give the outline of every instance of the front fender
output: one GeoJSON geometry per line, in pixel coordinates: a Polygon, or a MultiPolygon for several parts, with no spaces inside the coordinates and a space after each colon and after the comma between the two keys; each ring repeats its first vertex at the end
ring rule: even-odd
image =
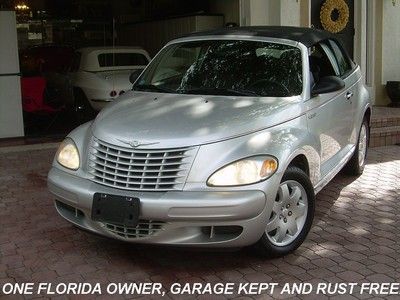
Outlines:
{"type": "MultiPolygon", "coordinates": [[[[311,182],[316,183],[319,178],[319,165],[320,161],[317,149],[313,148],[314,143],[307,127],[306,115],[303,115],[299,117],[279,125],[248,135],[219,142],[201,146],[190,170],[185,189],[190,190],[225,190],[228,188],[218,187],[209,187],[206,183],[208,179],[215,171],[228,164],[234,161],[251,156],[258,155],[271,155],[277,158],[279,163],[277,172],[273,176],[276,181],[281,179],[290,162],[298,155],[303,154],[309,162],[311,182]]],[[[255,189],[265,191],[266,186],[266,182],[273,179],[267,179],[267,180],[256,184],[234,187],[229,187],[229,190],[253,190],[255,189]]]]}

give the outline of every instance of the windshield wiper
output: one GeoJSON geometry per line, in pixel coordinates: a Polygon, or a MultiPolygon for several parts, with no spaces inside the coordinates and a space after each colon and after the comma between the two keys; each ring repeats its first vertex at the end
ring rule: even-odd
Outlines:
{"type": "Polygon", "coordinates": [[[189,94],[202,94],[204,93],[208,94],[223,95],[227,95],[250,96],[259,96],[257,93],[249,90],[241,89],[218,88],[217,88],[195,88],[197,89],[179,90],[180,93],[189,94]]]}
{"type": "Polygon", "coordinates": [[[159,86],[151,84],[140,84],[138,85],[133,86],[133,90],[146,91],[167,92],[166,93],[176,92],[174,90],[159,86]]]}

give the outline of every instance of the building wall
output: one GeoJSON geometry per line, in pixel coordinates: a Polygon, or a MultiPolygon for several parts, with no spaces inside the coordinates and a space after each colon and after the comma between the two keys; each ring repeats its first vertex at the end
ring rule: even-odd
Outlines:
{"type": "Polygon", "coordinates": [[[280,11],[281,25],[290,26],[300,26],[301,24],[301,3],[300,1],[288,0],[282,0],[279,2],[281,6],[280,11]]]}
{"type": "Polygon", "coordinates": [[[397,0],[395,6],[393,6],[392,1],[383,1],[383,12],[382,35],[382,59],[383,57],[382,66],[382,84],[386,84],[387,81],[400,81],[400,11],[400,1],[397,0]]]}
{"type": "Polygon", "coordinates": [[[16,75],[19,71],[19,64],[17,38],[16,23],[15,13],[12,11],[0,11],[0,96],[0,138],[13,137],[17,137],[25,135],[24,134],[20,81],[20,77],[16,75]]]}
{"type": "Polygon", "coordinates": [[[311,0],[300,0],[300,26],[305,27],[309,27],[311,24],[311,12],[310,14],[311,6],[311,0]]]}
{"type": "Polygon", "coordinates": [[[384,16],[383,12],[384,2],[393,3],[390,1],[382,1],[368,0],[368,4],[369,4],[367,13],[368,17],[368,23],[372,23],[372,26],[369,26],[367,30],[367,45],[368,49],[367,52],[368,56],[367,61],[369,72],[372,79],[372,88],[370,94],[374,105],[378,105],[381,106],[389,103],[382,81],[384,71],[383,68],[383,50],[387,47],[383,42],[383,22],[384,16]]]}
{"type": "Polygon", "coordinates": [[[250,14],[246,25],[250,25],[254,26],[259,25],[270,25],[268,6],[269,1],[267,0],[248,0],[243,2],[248,2],[249,6],[249,14],[250,14]]]}
{"type": "Polygon", "coordinates": [[[300,14],[301,5],[300,1],[290,0],[283,0],[279,1],[275,0],[241,0],[241,8],[242,12],[241,25],[249,25],[253,26],[262,25],[276,25],[297,26],[301,25],[300,14]]]}
{"type": "Polygon", "coordinates": [[[354,59],[357,64],[360,65],[363,76],[364,82],[366,85],[371,84],[367,79],[367,47],[365,47],[367,40],[367,12],[366,14],[367,8],[367,0],[359,0],[354,2],[354,8],[355,12],[354,19],[355,34],[354,39],[354,59]]]}
{"type": "Polygon", "coordinates": [[[118,43],[121,45],[133,45],[140,46],[149,52],[150,56],[154,56],[168,41],[191,32],[208,30],[223,27],[223,17],[214,15],[211,16],[203,15],[197,16],[190,16],[160,20],[128,24],[120,27],[118,31],[118,43]]]}
{"type": "Polygon", "coordinates": [[[214,0],[210,1],[210,12],[213,13],[223,14],[224,16],[224,22],[227,23],[233,23],[240,24],[240,15],[239,0],[214,0]]]}

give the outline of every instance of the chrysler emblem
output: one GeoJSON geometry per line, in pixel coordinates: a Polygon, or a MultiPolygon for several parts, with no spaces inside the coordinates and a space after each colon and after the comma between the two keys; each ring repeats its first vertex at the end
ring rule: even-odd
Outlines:
{"type": "Polygon", "coordinates": [[[117,139],[121,142],[125,144],[131,146],[129,147],[136,148],[142,146],[146,146],[158,144],[160,142],[153,142],[147,143],[143,143],[137,140],[128,141],[117,139]]]}

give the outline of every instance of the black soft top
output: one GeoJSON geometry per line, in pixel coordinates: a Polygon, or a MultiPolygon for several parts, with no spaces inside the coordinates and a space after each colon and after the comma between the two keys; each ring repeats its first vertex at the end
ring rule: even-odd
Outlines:
{"type": "Polygon", "coordinates": [[[321,41],[328,39],[336,39],[333,35],[326,31],[316,29],[300,27],[272,26],[248,26],[246,27],[228,27],[212,30],[188,34],[182,37],[191,37],[204,36],[221,35],[238,36],[242,35],[247,36],[264,37],[279,38],[288,40],[292,40],[303,44],[307,47],[313,46],[315,44],[321,41]]]}

